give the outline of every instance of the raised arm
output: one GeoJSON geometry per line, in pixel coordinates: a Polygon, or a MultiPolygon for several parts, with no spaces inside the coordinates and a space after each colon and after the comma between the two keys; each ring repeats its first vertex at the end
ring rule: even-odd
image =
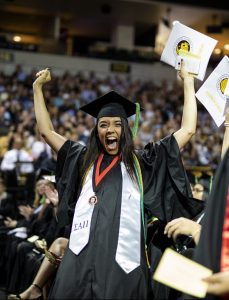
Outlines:
{"type": "Polygon", "coordinates": [[[173,134],[177,142],[180,149],[183,148],[195,133],[196,132],[197,114],[197,107],[195,95],[194,84],[194,76],[189,73],[185,70],[185,65],[183,61],[181,61],[181,69],[179,73],[179,75],[183,81],[184,89],[184,102],[182,119],[181,128],[173,134]]]}
{"type": "Polygon", "coordinates": [[[42,90],[43,85],[51,80],[50,70],[46,69],[41,71],[36,74],[37,78],[34,82],[33,85],[34,99],[34,103],[35,115],[39,132],[46,142],[48,144],[49,144],[52,149],[56,152],[59,150],[66,140],[67,139],[60,135],[55,132],[48,112],[46,106],[42,90]]]}
{"type": "Polygon", "coordinates": [[[224,136],[223,141],[221,154],[221,158],[222,160],[224,156],[227,151],[227,150],[229,147],[229,106],[226,111],[225,120],[224,124],[225,128],[224,136]]]}

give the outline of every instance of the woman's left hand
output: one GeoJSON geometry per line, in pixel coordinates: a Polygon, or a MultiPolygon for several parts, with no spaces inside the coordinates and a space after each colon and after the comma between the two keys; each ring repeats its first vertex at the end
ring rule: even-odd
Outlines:
{"type": "Polygon", "coordinates": [[[194,75],[188,72],[186,68],[186,64],[184,60],[182,58],[181,63],[181,68],[178,72],[179,77],[183,80],[185,79],[192,78],[193,80],[194,76],[194,75]]]}

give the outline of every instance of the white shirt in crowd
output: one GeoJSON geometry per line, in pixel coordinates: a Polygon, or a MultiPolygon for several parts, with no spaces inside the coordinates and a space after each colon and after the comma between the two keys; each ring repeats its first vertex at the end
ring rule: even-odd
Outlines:
{"type": "Polygon", "coordinates": [[[42,141],[34,141],[34,142],[31,147],[32,151],[32,156],[34,159],[38,159],[41,154],[41,153],[45,151],[50,159],[51,155],[52,157],[51,148],[48,144],[47,144],[42,141]]]}
{"type": "Polygon", "coordinates": [[[27,162],[25,163],[21,163],[20,166],[20,172],[23,173],[30,173],[34,171],[34,168],[33,163],[29,163],[29,162],[33,162],[33,160],[29,153],[22,149],[21,150],[13,149],[8,151],[7,151],[3,157],[1,164],[1,167],[0,167],[2,171],[9,171],[14,169],[15,167],[16,169],[16,163],[17,161],[22,162],[27,162]]]}

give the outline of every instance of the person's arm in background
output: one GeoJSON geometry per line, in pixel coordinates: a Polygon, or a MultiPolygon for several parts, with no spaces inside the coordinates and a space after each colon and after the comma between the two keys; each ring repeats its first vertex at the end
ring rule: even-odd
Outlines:
{"type": "Polygon", "coordinates": [[[229,147],[229,106],[226,111],[224,126],[225,126],[225,130],[224,135],[222,148],[221,155],[221,160],[222,160],[226,152],[229,147]]]}
{"type": "Polygon", "coordinates": [[[46,69],[41,71],[36,74],[37,78],[34,82],[33,84],[34,100],[34,105],[35,113],[38,129],[42,137],[43,137],[47,144],[49,144],[52,149],[56,152],[60,149],[66,140],[64,137],[56,133],[54,129],[47,109],[42,90],[43,85],[51,80],[50,70],[46,69]]]}
{"type": "Polygon", "coordinates": [[[181,69],[178,73],[182,80],[183,80],[184,92],[184,102],[182,118],[181,127],[179,130],[174,133],[174,136],[177,141],[178,145],[180,149],[184,147],[189,141],[196,131],[197,117],[197,106],[195,94],[194,83],[194,76],[186,71],[185,69],[185,65],[184,61],[181,61],[181,69]]]}

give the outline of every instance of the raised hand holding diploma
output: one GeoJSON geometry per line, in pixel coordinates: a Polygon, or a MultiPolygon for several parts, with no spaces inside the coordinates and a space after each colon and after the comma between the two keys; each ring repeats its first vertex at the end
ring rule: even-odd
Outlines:
{"type": "Polygon", "coordinates": [[[227,87],[229,84],[229,58],[225,55],[220,62],[197,92],[196,95],[197,99],[203,104],[210,114],[218,127],[224,122],[225,118],[225,112],[228,105],[229,97],[227,94],[227,87]]]}
{"type": "Polygon", "coordinates": [[[162,61],[178,69],[179,69],[179,62],[182,57],[185,61],[187,66],[187,71],[191,73],[196,74],[196,78],[200,80],[204,79],[208,63],[213,50],[215,46],[218,41],[188,27],[177,21],[174,24],[165,47],[161,56],[161,61],[162,61]]]}

